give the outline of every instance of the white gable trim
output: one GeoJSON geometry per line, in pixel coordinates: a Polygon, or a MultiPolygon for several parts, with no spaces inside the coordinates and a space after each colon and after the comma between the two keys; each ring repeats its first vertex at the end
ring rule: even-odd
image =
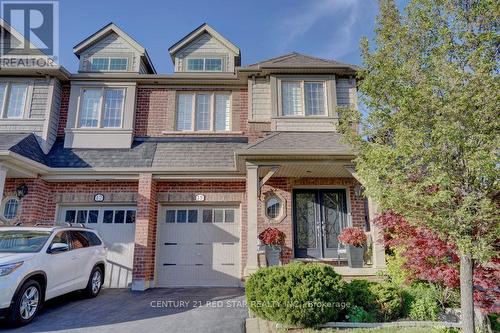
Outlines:
{"type": "Polygon", "coordinates": [[[89,47],[93,45],[101,39],[107,35],[112,32],[116,33],[118,36],[122,38],[128,43],[136,50],[143,55],[145,54],[146,50],[132,38],[117,26],[113,22],[104,27],[75,46],[74,45],[73,51],[77,56],[89,47]]]}
{"type": "Polygon", "coordinates": [[[6,22],[5,20],[0,17],[0,28],[2,28],[10,34],[15,38],[21,42],[28,43],[29,43],[30,47],[30,49],[36,49],[37,47],[33,44],[26,38],[20,33],[6,22]]]}
{"type": "Polygon", "coordinates": [[[221,43],[230,50],[236,55],[240,55],[240,49],[213,29],[207,24],[205,23],[186,36],[169,48],[169,52],[173,58],[176,53],[185,46],[206,32],[221,43]]]}

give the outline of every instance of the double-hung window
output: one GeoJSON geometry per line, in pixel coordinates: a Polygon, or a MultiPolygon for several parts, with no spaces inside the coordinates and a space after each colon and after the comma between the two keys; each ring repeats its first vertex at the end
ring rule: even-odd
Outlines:
{"type": "Polygon", "coordinates": [[[181,131],[211,131],[222,132],[231,130],[231,109],[230,94],[226,93],[179,93],[177,99],[177,107],[176,130],[181,131]]]}
{"type": "Polygon", "coordinates": [[[121,128],[122,124],[124,99],[125,94],[124,89],[116,88],[86,88],[82,89],[78,122],[78,127],[83,128],[121,128]]]}
{"type": "Polygon", "coordinates": [[[128,58],[112,57],[96,57],[91,59],[91,71],[126,71],[128,67],[128,58]]]}
{"type": "Polygon", "coordinates": [[[2,118],[15,119],[23,118],[25,110],[27,97],[28,93],[28,83],[0,83],[0,115],[2,118]]]}
{"type": "Polygon", "coordinates": [[[295,116],[299,117],[304,116],[327,116],[325,81],[281,81],[281,96],[282,116],[295,116]]]}
{"type": "Polygon", "coordinates": [[[222,59],[220,58],[188,58],[187,61],[187,70],[190,71],[222,71],[222,59]]]}

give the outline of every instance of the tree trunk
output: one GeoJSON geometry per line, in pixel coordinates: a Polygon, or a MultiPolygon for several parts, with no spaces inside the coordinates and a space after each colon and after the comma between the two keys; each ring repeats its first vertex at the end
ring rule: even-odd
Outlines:
{"type": "Polygon", "coordinates": [[[460,258],[460,285],[461,305],[461,309],[462,331],[465,333],[474,333],[474,311],[473,288],[473,261],[470,254],[462,254],[460,258]]]}

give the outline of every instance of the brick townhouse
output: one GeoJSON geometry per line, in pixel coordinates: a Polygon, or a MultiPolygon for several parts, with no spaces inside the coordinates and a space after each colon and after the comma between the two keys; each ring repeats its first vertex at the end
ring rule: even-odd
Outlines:
{"type": "MultiPolygon", "coordinates": [[[[341,141],[337,130],[339,106],[356,107],[356,66],[294,53],[246,66],[242,65],[240,49],[208,25],[202,24],[169,48],[174,73],[157,74],[145,48],[112,22],[77,44],[73,50],[79,61],[78,73],[70,73],[60,65],[0,68],[0,224],[39,224],[81,223],[100,232],[109,250],[106,286],[142,290],[154,287],[192,286],[240,286],[246,277],[264,263],[257,235],[270,225],[286,233],[286,244],[281,261],[302,260],[328,262],[341,274],[371,276],[384,265],[383,250],[377,240],[380,234],[370,222],[377,207],[363,195],[352,164],[355,152],[341,141]],[[371,261],[362,268],[346,268],[346,255],[337,239],[339,231],[348,226],[363,227],[372,241],[371,261]]],[[[2,43],[24,38],[2,22],[2,43]]],[[[10,56],[23,58],[23,53],[10,56]]]]}

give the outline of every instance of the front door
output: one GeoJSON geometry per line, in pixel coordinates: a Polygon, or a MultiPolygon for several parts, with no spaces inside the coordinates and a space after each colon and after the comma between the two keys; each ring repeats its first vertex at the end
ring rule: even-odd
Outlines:
{"type": "MultiPolygon", "coordinates": [[[[331,258],[335,259],[339,258],[339,245],[338,237],[341,230],[347,226],[347,214],[346,191],[342,189],[301,189],[299,190],[294,190],[294,202],[295,256],[301,258],[331,258]]],[[[341,253],[340,258],[344,258],[345,254],[341,253]]]]}

